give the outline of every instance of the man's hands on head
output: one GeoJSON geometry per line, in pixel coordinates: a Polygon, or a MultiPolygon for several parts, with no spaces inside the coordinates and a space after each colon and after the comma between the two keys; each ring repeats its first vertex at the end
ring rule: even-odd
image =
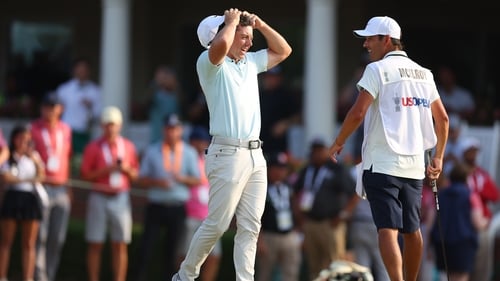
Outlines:
{"type": "Polygon", "coordinates": [[[240,16],[244,15],[245,16],[249,18],[252,25],[252,28],[257,29],[261,27],[265,24],[257,15],[250,13],[247,11],[240,11],[239,9],[235,8],[230,8],[224,12],[225,20],[225,24],[228,25],[238,25],[240,21],[240,16]]]}
{"type": "Polygon", "coordinates": [[[250,21],[252,24],[252,28],[257,29],[258,29],[264,25],[264,23],[257,15],[250,13],[246,11],[245,11],[241,14],[249,17],[250,21]]]}
{"type": "Polygon", "coordinates": [[[225,25],[238,25],[240,20],[240,16],[242,13],[242,12],[235,8],[232,8],[225,11],[224,14],[225,19],[224,20],[225,25]]]}

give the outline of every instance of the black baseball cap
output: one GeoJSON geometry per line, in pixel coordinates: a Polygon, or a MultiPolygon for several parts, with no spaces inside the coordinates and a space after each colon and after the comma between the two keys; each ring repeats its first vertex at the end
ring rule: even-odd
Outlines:
{"type": "Polygon", "coordinates": [[[287,154],[284,152],[272,152],[274,153],[270,153],[267,158],[268,160],[268,164],[269,166],[273,166],[286,167],[287,166],[289,162],[289,158],[287,154]]]}
{"type": "Polygon", "coordinates": [[[211,137],[207,128],[200,126],[194,126],[192,129],[190,134],[189,137],[190,140],[199,140],[210,141],[211,139],[211,137]]]}
{"type": "Polygon", "coordinates": [[[47,94],[46,94],[42,100],[42,105],[51,106],[57,105],[58,104],[62,104],[62,102],[61,100],[55,92],[51,92],[47,94]]]}
{"type": "Polygon", "coordinates": [[[172,113],[166,115],[163,120],[164,122],[163,121],[164,126],[169,127],[173,127],[182,125],[182,123],[178,115],[174,113],[172,113]]]}
{"type": "Polygon", "coordinates": [[[313,139],[310,144],[311,149],[318,148],[323,148],[327,147],[326,141],[323,138],[317,137],[313,139]]]}

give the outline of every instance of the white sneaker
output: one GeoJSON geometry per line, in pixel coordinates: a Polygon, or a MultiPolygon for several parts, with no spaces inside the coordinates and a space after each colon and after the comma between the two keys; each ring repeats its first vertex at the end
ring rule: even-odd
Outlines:
{"type": "Polygon", "coordinates": [[[180,278],[178,273],[177,273],[173,275],[172,280],[173,281],[182,281],[181,278],[180,278]]]}

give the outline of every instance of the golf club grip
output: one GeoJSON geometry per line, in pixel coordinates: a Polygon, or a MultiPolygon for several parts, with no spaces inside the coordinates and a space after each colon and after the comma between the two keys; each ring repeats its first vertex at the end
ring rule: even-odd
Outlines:
{"type": "Polygon", "coordinates": [[[431,183],[432,190],[435,194],[437,191],[437,183],[435,179],[434,179],[430,181],[431,183]]]}
{"type": "MultiPolygon", "coordinates": [[[[428,150],[427,150],[425,154],[426,160],[425,162],[427,163],[426,167],[427,169],[427,165],[432,165],[432,160],[431,155],[432,151],[430,149],[428,150]]],[[[437,193],[437,184],[436,179],[432,179],[434,180],[430,180],[431,188],[432,186],[432,191],[435,193],[437,193]]]]}

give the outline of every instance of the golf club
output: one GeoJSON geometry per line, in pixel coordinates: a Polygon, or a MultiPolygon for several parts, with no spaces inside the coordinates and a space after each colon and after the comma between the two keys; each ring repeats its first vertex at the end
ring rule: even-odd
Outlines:
{"type": "MultiPolygon", "coordinates": [[[[440,237],[441,245],[443,256],[444,263],[446,276],[448,281],[450,280],[449,277],[445,248],[443,234],[441,223],[439,208],[438,190],[437,185],[437,180],[433,178],[430,182],[434,196],[436,208],[436,217],[438,225],[438,229],[440,237]]],[[[432,157],[431,155],[432,151],[427,149],[426,153],[426,157],[427,163],[426,167],[427,169],[427,165],[432,165],[432,157]]]]}

